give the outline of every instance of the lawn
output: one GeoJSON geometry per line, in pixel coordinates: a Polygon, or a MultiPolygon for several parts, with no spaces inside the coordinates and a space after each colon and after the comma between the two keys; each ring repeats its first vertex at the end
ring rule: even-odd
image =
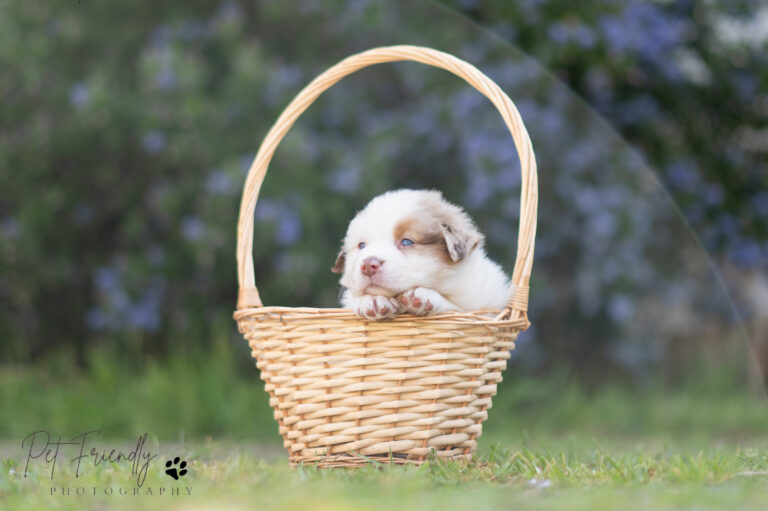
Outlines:
{"type": "Polygon", "coordinates": [[[132,495],[137,482],[129,467],[118,464],[90,471],[76,479],[70,467],[59,470],[52,485],[49,470],[33,470],[26,479],[20,477],[24,467],[15,461],[4,460],[0,480],[3,509],[102,509],[106,507],[133,509],[138,505],[147,509],[401,509],[593,509],[764,509],[768,498],[768,459],[765,440],[747,442],[763,447],[742,448],[736,443],[679,446],[647,439],[617,442],[607,447],[595,439],[574,437],[536,442],[529,440],[509,448],[485,447],[474,463],[430,462],[420,467],[375,466],[356,470],[325,470],[309,467],[289,468],[284,460],[254,446],[220,445],[209,443],[190,443],[181,448],[181,456],[189,459],[189,473],[177,482],[164,474],[162,459],[151,468],[137,496],[132,495]],[[78,487],[84,494],[77,497],[78,487]]]}
{"type": "MultiPolygon", "coordinates": [[[[727,377],[696,378],[672,389],[654,385],[641,389],[618,385],[585,388],[561,373],[540,380],[508,374],[493,404],[476,459],[470,464],[432,461],[418,468],[375,465],[359,470],[321,470],[310,467],[288,468],[256,371],[249,367],[242,371],[242,358],[224,350],[207,356],[130,368],[113,356],[97,359],[89,371],[74,371],[66,364],[48,364],[43,368],[3,367],[0,375],[0,509],[232,509],[592,509],[765,509],[768,502],[768,408],[763,397],[731,383],[727,377]],[[146,478],[139,487],[142,463],[107,462],[95,466],[88,456],[76,476],[74,462],[77,446],[63,446],[54,469],[42,457],[30,460],[27,477],[23,476],[30,444],[23,449],[20,442],[33,431],[44,430],[65,440],[91,429],[101,429],[103,434],[89,438],[88,449],[131,451],[142,434],[148,433],[140,454],[154,456],[147,462],[146,478]],[[165,463],[177,456],[187,464],[188,473],[177,481],[165,474],[165,463]]],[[[42,451],[41,444],[35,444],[34,455],[42,451]]]]}

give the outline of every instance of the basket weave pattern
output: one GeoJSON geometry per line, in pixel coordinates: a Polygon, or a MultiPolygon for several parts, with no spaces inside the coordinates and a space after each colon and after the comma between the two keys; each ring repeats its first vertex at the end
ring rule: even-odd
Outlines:
{"type": "Polygon", "coordinates": [[[469,64],[446,53],[424,47],[394,46],[369,50],[343,60],[316,78],[288,105],[264,139],[246,179],[238,228],[238,274],[240,290],[235,318],[256,359],[291,463],[316,463],[323,466],[354,466],[369,463],[370,458],[398,463],[421,463],[431,455],[443,458],[469,457],[475,449],[488,408],[518,333],[527,328],[528,285],[532,265],[536,225],[537,185],[535,160],[527,132],[512,101],[493,81],[469,64]],[[520,157],[522,174],[520,229],[509,304],[503,311],[454,312],[424,317],[401,315],[387,321],[369,321],[345,309],[263,307],[254,281],[252,253],[254,212],[258,193],[276,147],[302,112],[325,90],[350,73],[375,63],[409,60],[439,67],[460,76],[490,99],[509,128],[520,157]]]}

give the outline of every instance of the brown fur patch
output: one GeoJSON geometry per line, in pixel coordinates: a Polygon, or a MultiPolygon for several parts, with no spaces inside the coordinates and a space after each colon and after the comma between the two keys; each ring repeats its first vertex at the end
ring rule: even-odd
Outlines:
{"type": "Polygon", "coordinates": [[[332,267],[331,271],[335,273],[343,273],[345,268],[346,259],[346,255],[342,247],[339,253],[333,267],[332,267]]]}
{"type": "Polygon", "coordinates": [[[452,264],[456,262],[451,259],[443,234],[440,222],[425,211],[424,213],[409,217],[402,220],[396,225],[393,233],[396,244],[404,238],[408,238],[414,241],[416,244],[405,249],[428,254],[447,264],[452,264]]]}
{"type": "Polygon", "coordinates": [[[418,213],[399,222],[394,232],[396,242],[405,237],[413,239],[417,250],[429,250],[440,259],[450,264],[456,263],[460,261],[475,248],[483,244],[483,237],[467,214],[461,208],[445,201],[437,190],[424,193],[418,213]]]}

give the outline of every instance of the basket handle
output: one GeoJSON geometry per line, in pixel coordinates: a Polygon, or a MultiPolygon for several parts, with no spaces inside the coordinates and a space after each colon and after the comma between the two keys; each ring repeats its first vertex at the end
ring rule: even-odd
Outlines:
{"type": "Polygon", "coordinates": [[[513,319],[527,317],[528,287],[532,268],[537,218],[538,187],[535,157],[529,136],[517,109],[511,100],[498,85],[471,64],[449,54],[430,48],[418,46],[400,45],[371,49],[348,57],[320,74],[300,92],[284,110],[264,138],[247,175],[240,208],[238,227],[237,262],[239,288],[238,309],[263,306],[255,284],[252,254],[254,227],[254,214],[259,192],[269,164],[278,145],[299,116],[325,91],[344,77],[363,68],[380,63],[400,61],[413,61],[444,69],[462,78],[486,96],[499,111],[512,136],[520,159],[522,176],[521,185],[520,218],[517,254],[511,282],[512,288],[510,300],[506,308],[497,318],[509,317],[513,319]]]}

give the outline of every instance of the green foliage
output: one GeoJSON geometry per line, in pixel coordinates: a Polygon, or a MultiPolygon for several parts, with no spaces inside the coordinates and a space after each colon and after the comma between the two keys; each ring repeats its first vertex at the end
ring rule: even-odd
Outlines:
{"type": "Polygon", "coordinates": [[[760,1],[702,2],[675,0],[665,2],[589,0],[574,4],[566,0],[508,2],[504,0],[475,1],[439,0],[499,34],[526,53],[533,56],[603,116],[656,169],[686,216],[713,252],[736,263],[755,267],[768,261],[766,209],[768,205],[768,169],[765,156],[768,149],[761,137],[766,125],[765,90],[768,83],[768,63],[765,39],[752,30],[765,6],[760,1]]]}
{"type": "Polygon", "coordinates": [[[148,360],[139,368],[132,368],[113,355],[93,354],[86,372],[75,369],[65,361],[49,364],[46,370],[22,367],[7,367],[2,372],[3,389],[0,393],[4,405],[0,415],[0,437],[20,439],[34,431],[80,432],[101,428],[104,436],[117,437],[136,436],[149,433],[163,439],[201,438],[207,436],[259,437],[267,441],[275,441],[276,430],[257,370],[249,364],[251,378],[244,378],[235,368],[248,359],[238,349],[236,360],[232,349],[220,344],[204,355],[200,352],[182,353],[166,364],[153,359],[148,360]]]}
{"type": "MultiPolygon", "coordinates": [[[[439,47],[476,64],[513,97],[533,138],[542,178],[538,239],[530,306],[533,328],[523,336],[513,366],[540,374],[565,363],[583,375],[618,375],[644,383],[659,365],[674,374],[682,363],[667,352],[696,341],[702,322],[714,323],[712,337],[735,339],[730,305],[698,245],[657,183],[610,126],[526,56],[436,4],[421,2],[300,1],[294,5],[277,2],[138,2],[98,4],[21,0],[3,3],[0,32],[0,360],[44,363],[50,354],[69,356],[80,366],[88,365],[93,349],[131,358],[135,364],[206,346],[235,330],[231,315],[235,300],[235,228],[243,179],[261,138],[287,102],[316,74],[346,55],[381,44],[410,43],[439,47]],[[673,315],[691,319],[683,326],[665,319],[673,315]]],[[[257,206],[254,251],[256,281],[266,304],[337,306],[338,278],[329,271],[348,220],[372,195],[397,187],[439,187],[450,200],[463,204],[487,235],[487,252],[511,272],[515,257],[520,164],[498,114],[482,96],[445,72],[402,62],[364,70],[334,87],[306,112],[277,150],[257,206]]],[[[463,10],[544,62],[610,120],[660,168],[709,247],[749,265],[764,255],[761,188],[765,174],[759,154],[732,143],[741,128],[758,129],[753,89],[763,81],[764,58],[748,47],[718,46],[712,15],[732,16],[731,9],[680,2],[589,2],[577,7],[556,1],[460,3],[463,10]],[[679,50],[695,50],[716,79],[707,88],[679,73],[679,50]],[[738,228],[737,215],[749,218],[749,228],[738,228]]],[[[746,355],[741,344],[730,350],[746,355]]]]}
{"type": "MultiPolygon", "coordinates": [[[[280,440],[263,385],[249,357],[244,342],[217,341],[210,351],[191,349],[166,361],[151,359],[136,367],[110,353],[94,354],[86,370],[74,369],[66,359],[49,360],[45,367],[5,366],[0,371],[0,438],[19,440],[35,430],[46,430],[64,435],[99,429],[109,438],[130,438],[146,433],[162,441],[205,438],[254,440],[267,444],[277,444],[280,440]]],[[[483,445],[516,443],[523,435],[533,439],[546,439],[581,432],[590,432],[597,437],[616,438],[650,435],[675,439],[710,437],[732,437],[760,435],[768,430],[768,408],[762,396],[746,392],[741,387],[723,385],[713,374],[688,380],[673,390],[659,386],[641,390],[614,384],[589,389],[563,371],[545,379],[533,379],[507,374],[493,402],[481,441],[483,445]]]]}

